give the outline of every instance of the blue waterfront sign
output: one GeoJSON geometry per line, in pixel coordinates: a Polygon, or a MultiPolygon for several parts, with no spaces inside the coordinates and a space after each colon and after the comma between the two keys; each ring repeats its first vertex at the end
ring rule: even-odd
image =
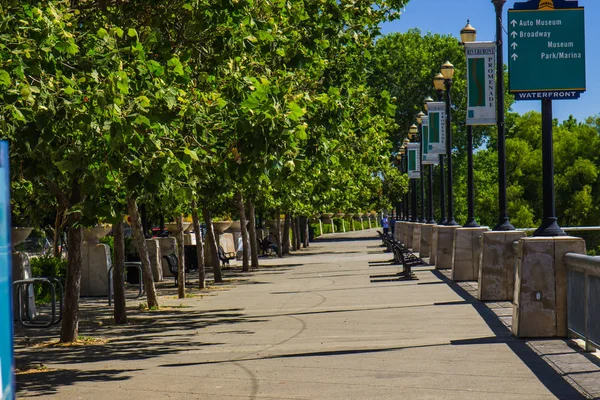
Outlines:
{"type": "Polygon", "coordinates": [[[9,161],[8,150],[8,142],[0,140],[0,392],[2,400],[14,400],[15,394],[13,340],[12,295],[11,289],[12,281],[11,275],[12,271],[11,250],[10,195],[9,161]]]}
{"type": "Polygon", "coordinates": [[[533,0],[526,3],[516,3],[513,9],[508,10],[509,44],[509,91],[515,95],[517,100],[536,100],[551,99],[555,100],[579,98],[586,89],[585,52],[585,30],[584,7],[577,7],[577,1],[554,0],[533,0]]]}

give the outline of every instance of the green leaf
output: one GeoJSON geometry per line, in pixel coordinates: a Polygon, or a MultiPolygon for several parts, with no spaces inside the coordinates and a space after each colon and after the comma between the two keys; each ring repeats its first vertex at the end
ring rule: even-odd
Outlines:
{"type": "Polygon", "coordinates": [[[128,31],[128,36],[131,37],[136,37],[137,35],[137,31],[133,28],[129,28],[128,31]]]}
{"type": "Polygon", "coordinates": [[[288,104],[288,109],[290,110],[289,117],[289,118],[294,121],[298,121],[305,113],[305,109],[304,111],[297,103],[293,102],[289,103],[288,104]]]}
{"type": "Polygon", "coordinates": [[[12,110],[12,117],[19,121],[26,122],[26,120],[21,111],[13,105],[12,110]]]}
{"type": "Polygon", "coordinates": [[[108,33],[106,29],[102,28],[100,28],[97,32],[98,37],[102,39],[103,38],[108,35],[108,33]]]}
{"type": "Polygon", "coordinates": [[[3,70],[0,70],[0,85],[7,87],[11,85],[11,80],[10,76],[7,71],[3,70]]]}
{"type": "Polygon", "coordinates": [[[61,161],[55,162],[56,167],[63,173],[70,173],[74,171],[75,169],[74,164],[69,160],[63,160],[61,161]]]}
{"type": "Polygon", "coordinates": [[[138,115],[135,119],[133,123],[135,125],[142,125],[151,126],[151,122],[150,121],[146,116],[142,115],[138,115]]]}
{"type": "Polygon", "coordinates": [[[156,61],[152,60],[147,63],[147,66],[149,70],[149,71],[157,76],[162,76],[164,73],[164,67],[159,63],[156,61]]]}
{"type": "Polygon", "coordinates": [[[199,159],[196,152],[195,151],[188,148],[185,148],[184,151],[185,154],[189,156],[194,161],[199,161],[199,159]]]}
{"type": "Polygon", "coordinates": [[[180,76],[184,74],[183,67],[178,57],[172,57],[168,62],[168,66],[173,68],[173,72],[177,75],[180,76]]]}
{"type": "Polygon", "coordinates": [[[111,29],[111,33],[112,32],[118,36],[120,38],[122,38],[124,34],[124,30],[118,27],[114,27],[116,28],[111,29]]]}

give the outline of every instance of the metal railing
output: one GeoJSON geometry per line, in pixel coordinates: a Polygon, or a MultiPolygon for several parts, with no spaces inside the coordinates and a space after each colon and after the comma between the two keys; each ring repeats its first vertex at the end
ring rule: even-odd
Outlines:
{"type": "Polygon", "coordinates": [[[64,292],[62,283],[59,279],[51,277],[45,278],[33,278],[22,280],[13,281],[13,290],[16,295],[16,304],[18,320],[23,327],[30,328],[43,328],[60,323],[62,319],[63,303],[63,296],[64,292]],[[37,284],[47,285],[49,287],[51,296],[50,307],[50,319],[43,318],[39,313],[33,312],[29,296],[30,289],[37,284]],[[59,305],[57,309],[57,291],[58,295],[59,305]]]}
{"type": "Polygon", "coordinates": [[[567,272],[567,302],[568,328],[570,333],[584,340],[586,351],[593,351],[594,347],[600,349],[600,257],[596,256],[589,256],[573,253],[568,253],[564,255],[564,261],[567,272]]]}
{"type": "MultiPolygon", "coordinates": [[[[136,268],[138,271],[139,280],[138,285],[138,294],[133,297],[128,297],[131,299],[136,299],[142,296],[144,292],[142,262],[124,262],[123,274],[127,274],[127,267],[136,268]]],[[[114,295],[113,290],[113,284],[114,266],[111,266],[107,272],[108,276],[107,282],[108,300],[108,305],[111,306],[114,295]]]]}

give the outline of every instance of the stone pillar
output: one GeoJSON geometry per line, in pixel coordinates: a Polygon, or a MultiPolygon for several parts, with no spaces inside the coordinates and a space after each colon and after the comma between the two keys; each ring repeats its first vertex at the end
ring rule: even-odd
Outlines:
{"type": "Polygon", "coordinates": [[[412,249],[413,245],[413,235],[415,223],[409,222],[406,227],[405,232],[405,240],[404,244],[407,248],[412,249]]]}
{"type": "Polygon", "coordinates": [[[438,226],[437,251],[435,269],[448,269],[452,268],[453,257],[454,253],[454,236],[455,230],[459,228],[459,226],[438,226]]]}
{"type": "Polygon", "coordinates": [[[419,223],[415,223],[413,227],[413,228],[412,251],[416,253],[416,252],[420,252],[421,239],[421,235],[422,229],[423,224],[419,223]]]}
{"type": "Polygon", "coordinates": [[[394,224],[394,239],[400,241],[401,241],[401,230],[402,222],[400,221],[395,221],[394,224]]]}
{"type": "Polygon", "coordinates": [[[429,264],[431,265],[435,265],[437,261],[437,253],[438,233],[440,225],[437,225],[437,224],[432,226],[432,236],[430,250],[430,255],[429,264]]]}
{"type": "Polygon", "coordinates": [[[433,236],[433,229],[434,225],[430,224],[423,224],[421,230],[420,254],[420,258],[427,257],[431,257],[431,248],[433,236]]]}
{"type": "Polygon", "coordinates": [[[162,282],[164,279],[162,265],[162,255],[159,242],[155,237],[150,239],[146,239],[146,243],[149,255],[152,270],[153,278],[155,282],[162,282]]]}
{"type": "Polygon", "coordinates": [[[517,269],[513,310],[512,333],[518,337],[568,337],[567,312],[567,279],[566,268],[563,261],[563,256],[569,252],[583,254],[587,253],[584,239],[573,237],[536,237],[519,239],[517,269]]]}
{"type": "Polygon", "coordinates": [[[482,301],[513,301],[514,291],[515,268],[514,264],[515,252],[513,248],[513,242],[527,235],[522,231],[490,231],[484,232],[481,238],[482,244],[482,252],[478,277],[478,299],[482,301]]]}
{"type": "Polygon", "coordinates": [[[455,230],[454,245],[454,258],[452,264],[452,270],[451,279],[455,281],[477,281],[478,277],[481,254],[481,237],[485,231],[489,231],[488,227],[479,227],[475,228],[460,228],[455,230]]]}
{"type": "Polygon", "coordinates": [[[81,288],[80,296],[85,297],[108,296],[108,271],[111,266],[111,260],[110,249],[108,245],[100,243],[93,243],[83,242],[82,247],[82,265],[81,288]]]}
{"type": "Polygon", "coordinates": [[[195,236],[194,234],[184,234],[184,246],[194,246],[196,245],[196,241],[195,236]]]}
{"type": "Polygon", "coordinates": [[[397,238],[398,242],[399,241],[403,244],[405,244],[405,234],[407,227],[407,222],[405,221],[400,221],[399,224],[399,230],[397,238]]]}
{"type": "Polygon", "coordinates": [[[178,255],[176,241],[175,237],[166,237],[164,238],[157,238],[159,244],[161,255],[161,262],[163,274],[163,277],[171,277],[173,276],[170,271],[167,262],[162,257],[173,254],[178,255]]]}

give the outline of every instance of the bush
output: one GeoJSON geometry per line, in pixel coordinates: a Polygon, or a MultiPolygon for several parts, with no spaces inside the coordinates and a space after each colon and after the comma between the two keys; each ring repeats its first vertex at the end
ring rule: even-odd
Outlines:
{"type": "MultiPolygon", "coordinates": [[[[44,255],[39,257],[34,257],[30,259],[31,270],[33,277],[53,277],[61,279],[66,278],[67,260],[47,255],[44,255]]],[[[36,304],[44,304],[49,303],[51,299],[50,295],[50,291],[47,286],[39,285],[34,285],[35,291],[35,296],[36,304]]]]}

